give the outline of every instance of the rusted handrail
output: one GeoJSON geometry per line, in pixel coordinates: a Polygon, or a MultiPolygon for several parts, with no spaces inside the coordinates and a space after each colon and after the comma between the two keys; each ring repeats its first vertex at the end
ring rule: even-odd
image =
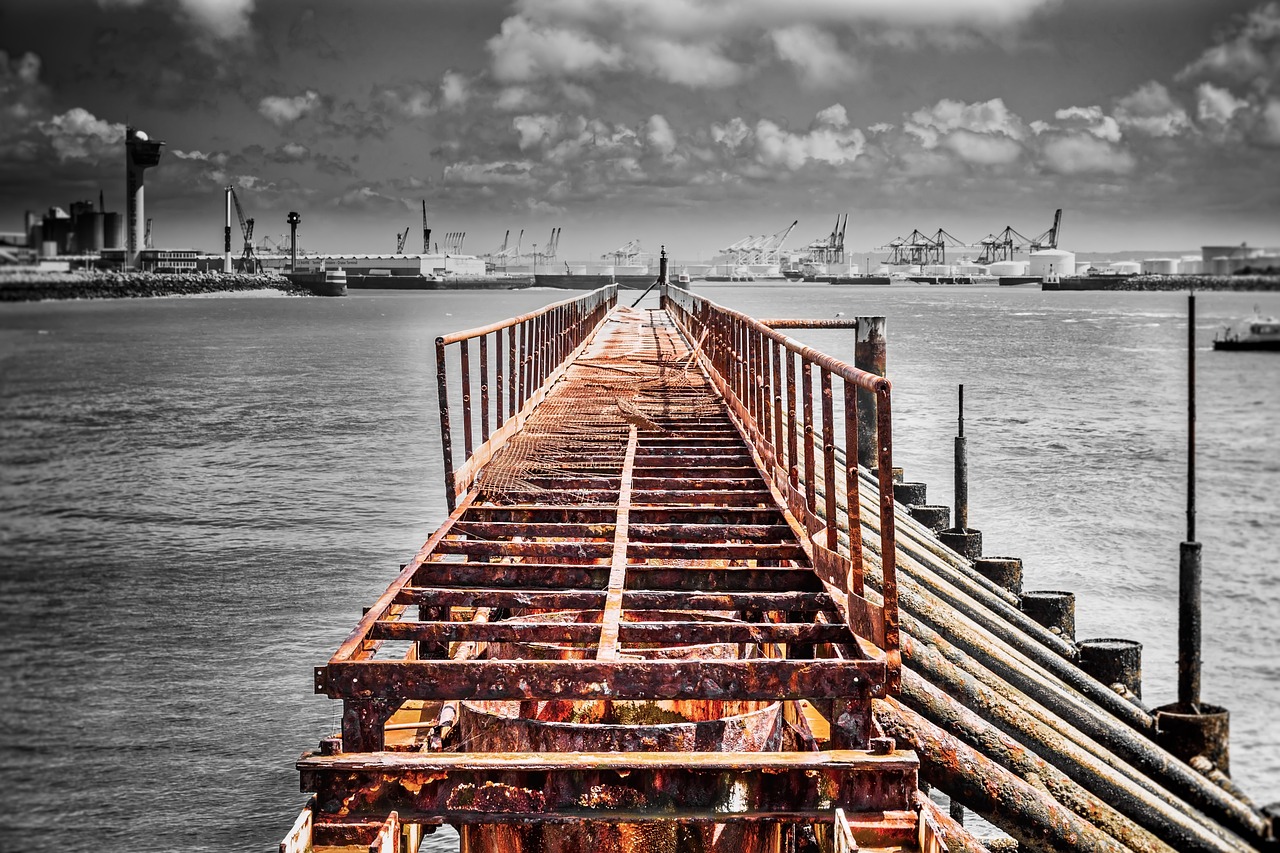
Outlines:
{"type": "Polygon", "coordinates": [[[680,288],[663,287],[663,305],[675,317],[691,341],[701,341],[697,348],[716,382],[765,464],[773,469],[775,484],[786,497],[791,511],[810,533],[816,571],[849,596],[849,627],[886,651],[890,691],[897,692],[900,686],[900,652],[892,471],[891,384],[887,379],[859,369],[805,345],[743,313],[716,304],[680,288]],[[858,418],[857,395],[859,388],[875,394],[882,575],[882,607],[876,607],[864,598],[864,571],[858,481],[858,418]],[[844,459],[838,458],[836,443],[835,382],[838,378],[843,394],[844,459]],[[836,479],[842,473],[848,497],[844,514],[838,513],[836,479]],[[839,532],[848,532],[849,555],[839,554],[839,532]],[[825,505],[820,516],[817,505],[820,487],[825,505]],[[814,370],[818,371],[818,398],[814,393],[814,370]]]}
{"type": "Polygon", "coordinates": [[[436,337],[436,362],[446,497],[450,513],[456,508],[457,498],[468,490],[478,470],[516,430],[545,394],[545,387],[599,325],[616,302],[617,286],[610,285],[580,296],[554,303],[541,309],[489,325],[436,337]],[[460,465],[454,466],[451,393],[456,393],[460,405],[463,439],[463,458],[460,465]],[[451,389],[448,372],[448,346],[457,347],[458,387],[451,389]],[[472,369],[470,341],[478,339],[478,365],[472,369]],[[472,393],[473,381],[480,391],[479,406],[475,406],[472,393]]]}

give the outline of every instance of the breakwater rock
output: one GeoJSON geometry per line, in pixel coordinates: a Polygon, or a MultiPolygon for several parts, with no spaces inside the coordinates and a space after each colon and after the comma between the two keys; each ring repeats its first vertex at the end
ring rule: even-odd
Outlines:
{"type": "Polygon", "coordinates": [[[1043,282],[1042,290],[1077,291],[1176,291],[1193,289],[1199,291],[1280,291],[1280,276],[1274,275],[1152,275],[1127,276],[1094,276],[1064,277],[1058,282],[1043,282]]]}
{"type": "Polygon", "coordinates": [[[274,273],[251,274],[211,272],[187,273],[157,273],[91,270],[53,273],[7,272],[0,270],[0,302],[52,300],[57,299],[92,299],[188,295],[235,291],[252,291],[272,289],[295,295],[310,295],[309,291],[274,273]]]}

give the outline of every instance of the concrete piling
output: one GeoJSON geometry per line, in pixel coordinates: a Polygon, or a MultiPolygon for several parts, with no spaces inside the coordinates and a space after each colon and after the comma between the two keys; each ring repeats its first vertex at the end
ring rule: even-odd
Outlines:
{"type": "Polygon", "coordinates": [[[910,505],[908,509],[909,515],[936,534],[950,526],[950,507],[943,505],[910,505]]]}
{"type": "Polygon", "coordinates": [[[1079,641],[1078,645],[1079,650],[1079,664],[1082,669],[1107,686],[1120,684],[1137,699],[1141,700],[1142,665],[1142,644],[1132,640],[1113,638],[1096,638],[1079,641]]]}
{"type": "Polygon", "coordinates": [[[1069,591],[1049,590],[1036,590],[1022,593],[1022,610],[1035,621],[1066,640],[1074,642],[1075,628],[1075,594],[1069,591]]]}
{"type": "Polygon", "coordinates": [[[981,575],[1006,590],[1020,596],[1022,592],[1023,572],[1023,563],[1021,558],[1007,557],[981,557],[973,561],[973,567],[981,575]]]}

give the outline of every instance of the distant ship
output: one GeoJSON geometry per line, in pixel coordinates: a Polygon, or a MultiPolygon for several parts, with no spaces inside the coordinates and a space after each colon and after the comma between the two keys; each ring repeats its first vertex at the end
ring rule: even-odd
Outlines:
{"type": "Polygon", "coordinates": [[[304,287],[314,295],[323,296],[348,296],[348,284],[346,272],[342,269],[330,270],[323,269],[314,271],[294,272],[285,273],[285,277],[294,284],[304,287]]]}

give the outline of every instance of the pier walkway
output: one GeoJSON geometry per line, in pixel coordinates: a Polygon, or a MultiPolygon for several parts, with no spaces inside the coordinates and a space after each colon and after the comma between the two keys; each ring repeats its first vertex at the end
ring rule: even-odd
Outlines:
{"type": "Polygon", "coordinates": [[[316,690],[342,702],[341,732],[298,760],[303,790],[314,794],[280,850],[412,850],[441,822],[460,827],[462,850],[865,850],[978,851],[987,849],[921,790],[923,778],[996,822],[1031,850],[1258,850],[1236,832],[1263,831],[1232,797],[1146,753],[1141,710],[1078,671],[1063,640],[1023,616],[1014,596],[983,578],[894,501],[889,382],[800,345],[776,329],[675,288],[664,288],[661,309],[623,308],[610,288],[505,322],[439,339],[437,353],[449,515],[316,675],[316,690]]]}

